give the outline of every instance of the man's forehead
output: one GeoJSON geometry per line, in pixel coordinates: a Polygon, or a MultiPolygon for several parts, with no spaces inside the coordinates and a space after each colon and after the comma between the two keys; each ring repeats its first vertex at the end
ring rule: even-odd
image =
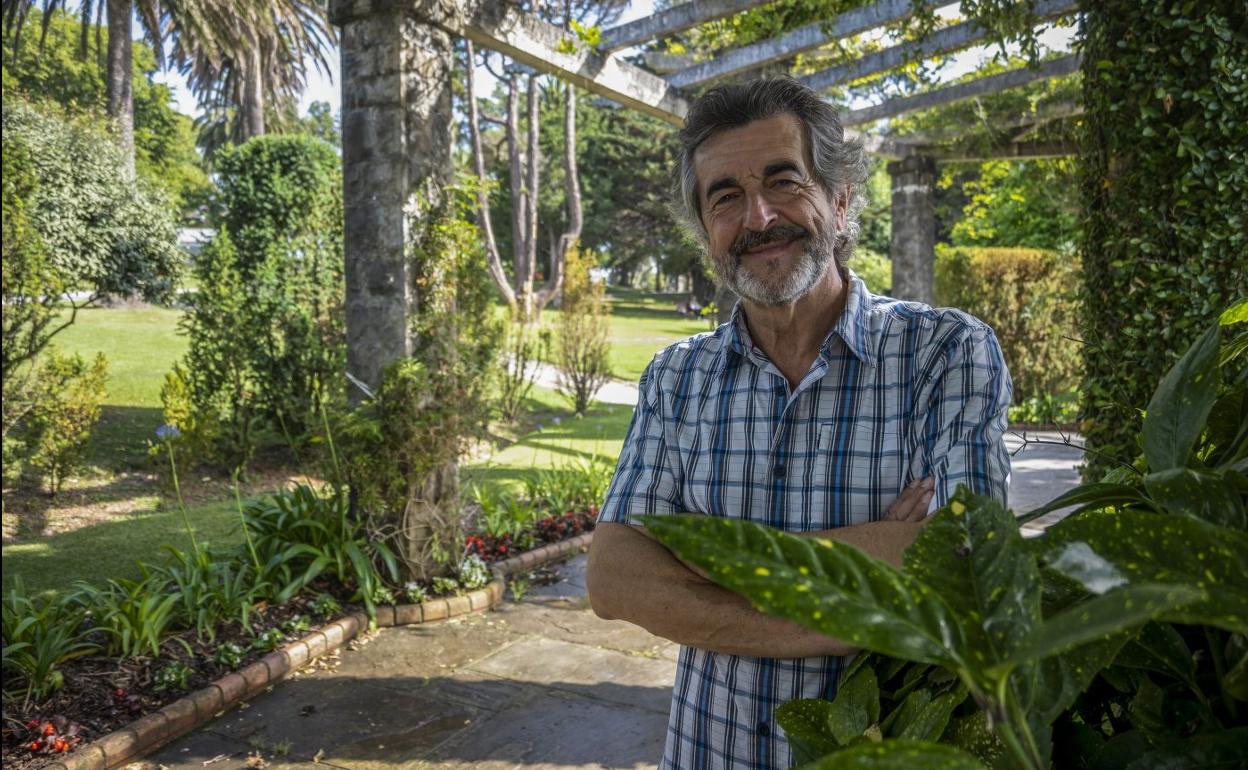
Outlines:
{"type": "Polygon", "coordinates": [[[719,131],[702,143],[693,154],[693,166],[701,187],[705,187],[712,177],[746,175],[762,175],[767,167],[788,162],[802,167],[806,166],[805,136],[799,120],[789,112],[719,131]]]}

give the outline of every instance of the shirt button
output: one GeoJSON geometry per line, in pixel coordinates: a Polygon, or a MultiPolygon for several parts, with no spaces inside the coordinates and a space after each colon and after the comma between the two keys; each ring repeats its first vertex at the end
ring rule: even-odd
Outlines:
{"type": "Polygon", "coordinates": [[[782,463],[778,463],[773,467],[773,471],[774,475],[778,478],[784,478],[786,473],[786,466],[782,463]]]}
{"type": "Polygon", "coordinates": [[[758,723],[757,730],[758,734],[763,737],[768,737],[770,734],[770,727],[768,722],[764,721],[758,723]]]}

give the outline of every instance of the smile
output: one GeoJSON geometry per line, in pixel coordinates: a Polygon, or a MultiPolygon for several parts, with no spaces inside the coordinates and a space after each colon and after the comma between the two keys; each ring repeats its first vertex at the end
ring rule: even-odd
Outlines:
{"type": "Polygon", "coordinates": [[[754,259],[764,259],[778,257],[788,252],[790,247],[800,239],[794,238],[786,241],[776,242],[763,245],[747,250],[742,256],[754,259]]]}

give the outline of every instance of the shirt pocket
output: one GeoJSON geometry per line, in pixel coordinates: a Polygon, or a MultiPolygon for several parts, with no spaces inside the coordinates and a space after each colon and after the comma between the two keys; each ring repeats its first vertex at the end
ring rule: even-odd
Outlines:
{"type": "Polygon", "coordinates": [[[829,527],[858,524],[879,520],[895,500],[902,488],[906,454],[899,432],[886,427],[868,423],[843,424],[834,422],[820,424],[813,480],[816,490],[825,502],[825,514],[829,527]]]}

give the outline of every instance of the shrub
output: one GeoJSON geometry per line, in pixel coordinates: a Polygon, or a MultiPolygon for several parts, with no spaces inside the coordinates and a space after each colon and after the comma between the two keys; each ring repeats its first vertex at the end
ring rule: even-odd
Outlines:
{"type": "Polygon", "coordinates": [[[32,407],[24,422],[23,436],[30,466],[45,480],[53,493],[60,491],[68,475],[79,466],[86,453],[91,430],[101,414],[101,405],[105,394],[106,362],[102,353],[89,366],[79,355],[63,356],[55,354],[46,358],[40,368],[32,395],[32,407]]]}
{"type": "Polygon", "coordinates": [[[216,217],[218,236],[198,255],[193,269],[202,289],[192,297],[183,328],[191,343],[183,368],[200,433],[211,436],[217,460],[230,470],[244,467],[256,447],[257,429],[267,426],[294,447],[301,445],[318,422],[322,403],[341,401],[345,352],[340,161],[331,146],[308,136],[267,136],[222,152],[218,162],[219,186],[216,217]]]}
{"type": "Polygon", "coordinates": [[[1085,280],[1081,299],[1086,376],[1083,385],[1083,435],[1098,453],[1090,457],[1086,475],[1094,479],[1117,462],[1131,461],[1141,416],[1133,409],[1145,401],[1161,375],[1222,309],[1248,287],[1248,226],[1244,203],[1248,198],[1248,91],[1243,87],[1248,50],[1242,0],[1217,0],[1179,5],[1158,1],[1109,0],[1088,5],[1082,26],[1084,127],[1080,138],[1081,242],[1085,280]]]}
{"type": "MultiPolygon", "coordinates": [[[[158,658],[163,641],[176,629],[178,593],[170,591],[171,583],[167,577],[159,574],[147,574],[142,580],[110,579],[102,589],[81,581],[76,584],[69,600],[88,611],[91,622],[106,636],[105,652],[109,655],[131,658],[146,655],[158,658]]],[[[182,642],[190,653],[189,646],[182,642]]]]}
{"type": "Polygon", "coordinates": [[[609,307],[606,301],[604,284],[591,279],[590,270],[597,264],[592,252],[574,246],[567,251],[561,310],[556,332],[555,362],[558,372],[557,387],[572,405],[577,415],[584,415],[593,397],[610,378],[609,307]]]}
{"type": "Polygon", "coordinates": [[[502,362],[498,369],[498,402],[501,415],[504,420],[513,421],[518,417],[520,410],[535,384],[548,342],[549,333],[533,324],[521,323],[511,317],[504,325],[500,353],[502,362]]]}
{"type": "Polygon", "coordinates": [[[65,601],[45,601],[34,598],[27,594],[20,574],[14,580],[2,603],[4,694],[6,698],[22,697],[39,703],[62,687],[64,679],[60,666],[70,660],[96,651],[99,647],[89,641],[83,627],[86,611],[65,601]]]}
{"type": "Polygon", "coordinates": [[[889,255],[872,251],[859,245],[855,250],[848,266],[857,275],[862,278],[868,289],[874,294],[887,295],[892,291],[892,266],[889,255]]]}
{"type": "Polygon", "coordinates": [[[491,407],[491,390],[496,374],[498,325],[495,321],[490,283],[482,280],[486,262],[476,228],[463,219],[471,203],[460,190],[450,190],[446,201],[431,210],[420,241],[412,256],[411,275],[419,296],[412,322],[414,357],[396,361],[384,368],[379,386],[366,403],[346,417],[334,433],[341,439],[342,475],[351,492],[352,516],[374,535],[391,543],[407,579],[427,580],[436,572],[453,572],[462,555],[463,536],[456,463],[484,431],[491,407]]]}
{"type": "Polygon", "coordinates": [[[1077,260],[1057,253],[1035,249],[1007,248],[959,248],[938,246],[936,267],[936,295],[939,303],[960,308],[976,316],[993,328],[1000,343],[1014,384],[1015,401],[1056,396],[1072,387],[1078,375],[1079,354],[1076,348],[1076,303],[1074,297],[1078,273],[1077,260]]]}
{"type": "Polygon", "coordinates": [[[90,292],[92,302],[106,295],[141,296],[152,303],[170,300],[184,258],[177,246],[177,227],[165,196],[125,173],[120,149],[104,129],[85,118],[71,118],[56,113],[52,107],[33,105],[18,96],[5,94],[3,118],[4,151],[7,155],[11,142],[20,142],[27,152],[36,183],[27,201],[29,224],[41,237],[49,260],[65,290],[90,292]]]}

